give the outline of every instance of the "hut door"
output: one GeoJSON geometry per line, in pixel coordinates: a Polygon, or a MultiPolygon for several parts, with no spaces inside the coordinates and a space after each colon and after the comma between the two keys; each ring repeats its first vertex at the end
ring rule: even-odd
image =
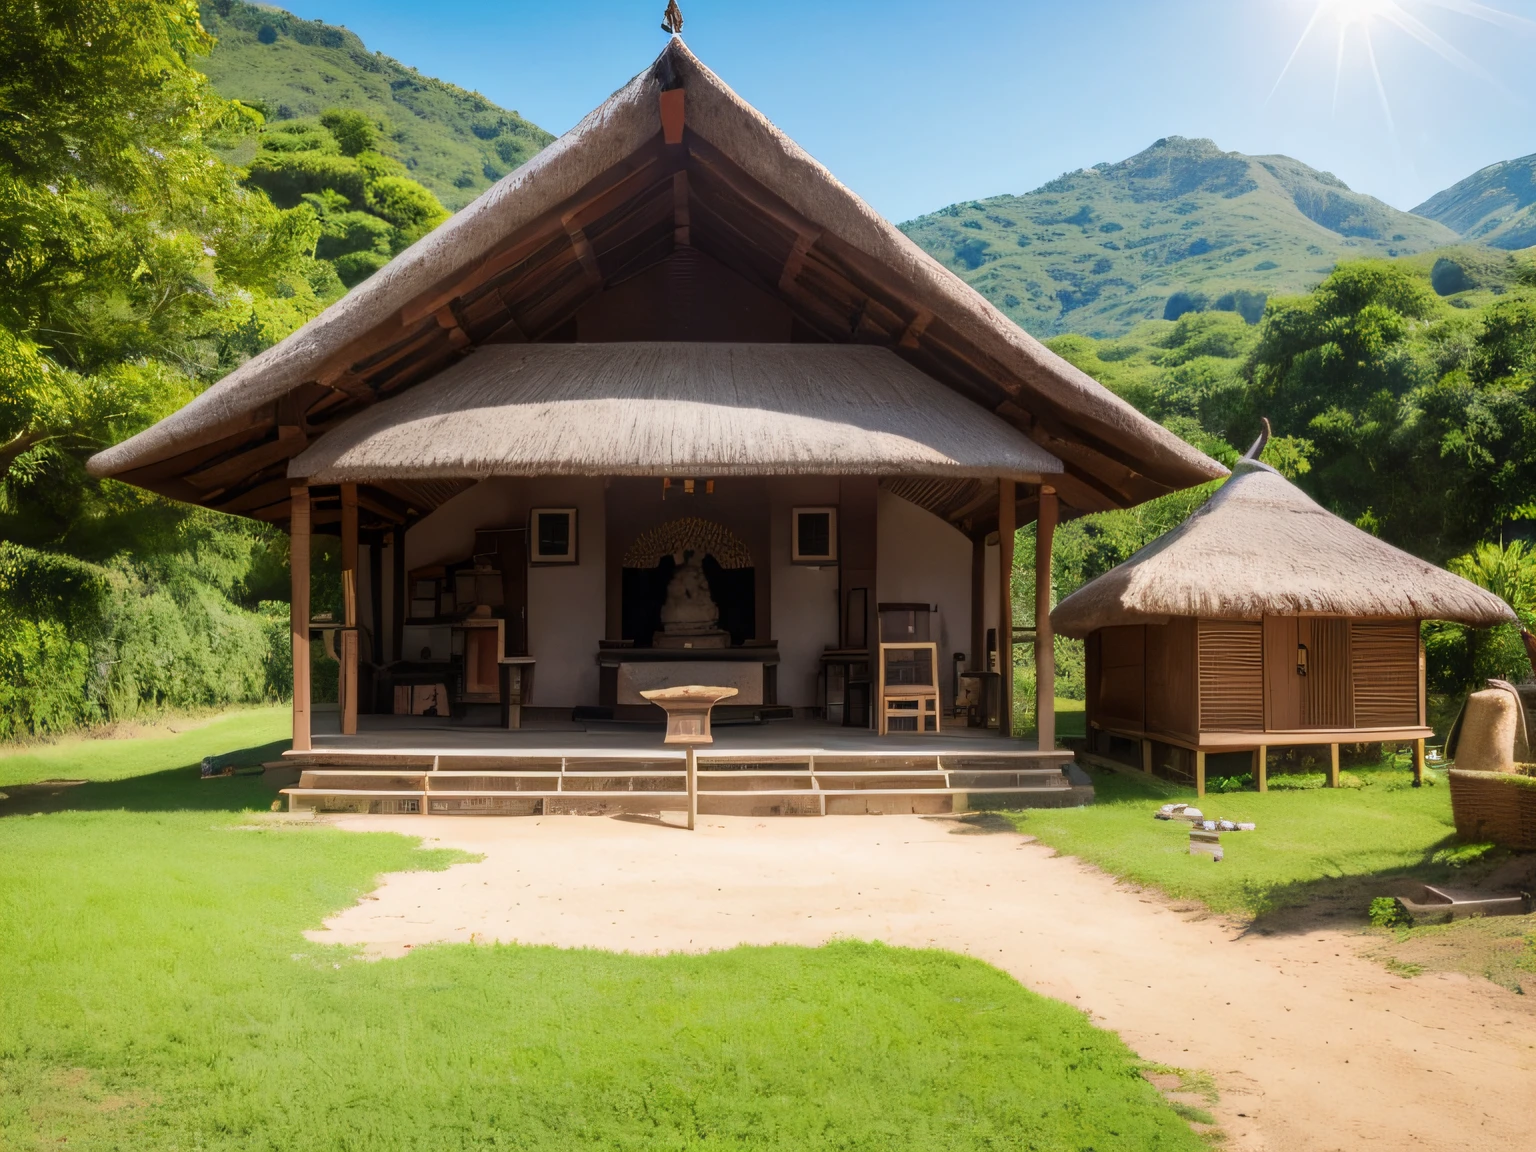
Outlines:
{"type": "Polygon", "coordinates": [[[1343,619],[1321,618],[1303,618],[1298,621],[1299,638],[1308,648],[1307,673],[1302,678],[1302,728],[1339,730],[1353,727],[1349,622],[1343,619]]]}
{"type": "Polygon", "coordinates": [[[1270,617],[1263,619],[1265,728],[1270,731],[1293,731],[1301,728],[1301,678],[1298,672],[1298,619],[1294,617],[1270,617]]]}

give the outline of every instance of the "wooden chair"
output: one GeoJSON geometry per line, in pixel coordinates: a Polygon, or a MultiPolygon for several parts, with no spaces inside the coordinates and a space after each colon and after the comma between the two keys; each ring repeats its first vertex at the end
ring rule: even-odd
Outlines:
{"type": "Polygon", "coordinates": [[[883,643],[879,645],[877,668],[877,697],[878,735],[889,735],[891,719],[915,721],[915,733],[938,734],[940,730],[938,655],[936,642],[883,643]]]}

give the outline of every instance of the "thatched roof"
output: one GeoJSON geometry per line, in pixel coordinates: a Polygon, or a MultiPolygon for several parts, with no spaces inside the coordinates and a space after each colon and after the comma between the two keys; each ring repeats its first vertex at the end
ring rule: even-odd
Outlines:
{"type": "Polygon", "coordinates": [[[1180,525],[1062,601],[1050,615],[1057,632],[1079,638],[1106,626],[1163,622],[1172,617],[1255,620],[1267,615],[1449,620],[1479,627],[1514,621],[1514,614],[1500,598],[1460,577],[1394,547],[1330,513],[1270,467],[1246,456],[1210,501],[1180,525]]]}
{"type": "Polygon", "coordinates": [[[508,475],[730,476],[808,474],[932,475],[1028,479],[1060,471],[1060,462],[1022,433],[913,368],[886,349],[853,345],[598,343],[594,344],[487,345],[438,376],[431,384],[374,406],[326,434],[289,464],[289,475],[320,483],[364,482],[380,478],[453,479],[508,475]]]}
{"type": "MultiPolygon", "coordinates": [[[[286,515],[285,464],[313,438],[356,412],[407,388],[434,387],[434,377],[471,347],[484,343],[569,341],[579,308],[682,249],[696,251],[789,306],[799,340],[883,345],[960,396],[1007,421],[1065,464],[1056,484],[1067,513],[1126,506],[1224,474],[1222,468],[1041,345],[874,211],[737,95],[674,38],[657,61],[571,130],[297,332],[243,365],[174,415],[90,460],[89,470],[212,507],[280,520],[286,515]],[[686,120],[664,136],[660,109],[663,92],[686,120]]],[[[381,481],[368,505],[375,511],[406,502],[381,481]]]]}

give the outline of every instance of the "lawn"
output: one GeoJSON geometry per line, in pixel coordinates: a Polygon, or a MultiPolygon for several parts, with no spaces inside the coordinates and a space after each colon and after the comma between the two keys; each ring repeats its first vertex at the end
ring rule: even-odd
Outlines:
{"type": "Polygon", "coordinates": [[[12,779],[99,777],[56,798],[69,809],[0,818],[0,1148],[13,1149],[571,1149],[1196,1149],[1204,1145],[1139,1072],[1134,1053],[1075,1009],[1034,995],[995,968],[951,954],[849,942],[822,948],[746,948],[699,956],[652,957],[508,946],[440,945],[399,960],[365,962],[346,949],[311,945],[301,934],[367,891],[381,871],[444,868],[460,858],[397,835],[351,833],[265,815],[272,796],[254,777],[197,780],[197,760],[231,750],[233,736],[261,745],[272,729],[250,713],[159,741],[82,742],[0,760],[12,779]]]}
{"type": "Polygon", "coordinates": [[[276,758],[290,745],[291,709],[285,705],[240,710],[201,721],[183,721],[155,730],[153,734],[129,739],[104,739],[87,736],[69,737],[54,743],[18,746],[0,752],[0,788],[51,779],[110,781],[200,762],[202,757],[241,750],[245,753],[237,758],[243,767],[276,758]]]}
{"type": "MultiPolygon", "coordinates": [[[[1090,807],[1009,813],[1015,827],[1064,853],[1077,856],[1129,881],[1157,887],[1177,898],[1198,900],[1217,911],[1257,916],[1316,900],[1320,895],[1359,890],[1409,872],[1428,878],[1446,873],[1450,866],[1433,858],[1455,841],[1447,785],[1411,788],[1409,771],[1385,768],[1348,772],[1345,777],[1362,786],[1331,789],[1210,794],[1197,800],[1193,788],[1125,773],[1092,769],[1096,800],[1090,807]],[[1172,800],[1197,804],[1206,816],[1256,823],[1256,831],[1223,835],[1224,861],[1188,854],[1188,824],[1152,819],[1158,807],[1172,800]]],[[[1363,920],[1369,898],[1357,911],[1363,920]]]]}

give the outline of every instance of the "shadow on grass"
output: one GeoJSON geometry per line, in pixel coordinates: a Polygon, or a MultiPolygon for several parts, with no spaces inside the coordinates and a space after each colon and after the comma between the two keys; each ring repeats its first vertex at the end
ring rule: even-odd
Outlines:
{"type": "Polygon", "coordinates": [[[215,767],[236,769],[250,774],[202,778],[200,761],[166,770],[111,781],[75,782],[65,778],[24,785],[11,785],[0,790],[0,818],[73,811],[104,811],[117,810],[143,812],[198,811],[241,811],[270,808],[277,793],[261,781],[260,764],[276,759],[290,746],[288,740],[244,748],[215,757],[215,767]]]}
{"type": "Polygon", "coordinates": [[[1481,860],[1458,866],[1435,858],[1445,851],[1465,844],[1452,833],[1428,848],[1416,862],[1396,868],[1350,876],[1330,877],[1269,887],[1263,892],[1267,907],[1254,918],[1244,931],[1268,935],[1302,934],[1322,928],[1357,927],[1369,924],[1369,906],[1376,897],[1406,897],[1421,901],[1423,884],[1432,884],[1459,892],[1505,895],[1531,890],[1536,883],[1536,854],[1494,850],[1481,860]]]}

